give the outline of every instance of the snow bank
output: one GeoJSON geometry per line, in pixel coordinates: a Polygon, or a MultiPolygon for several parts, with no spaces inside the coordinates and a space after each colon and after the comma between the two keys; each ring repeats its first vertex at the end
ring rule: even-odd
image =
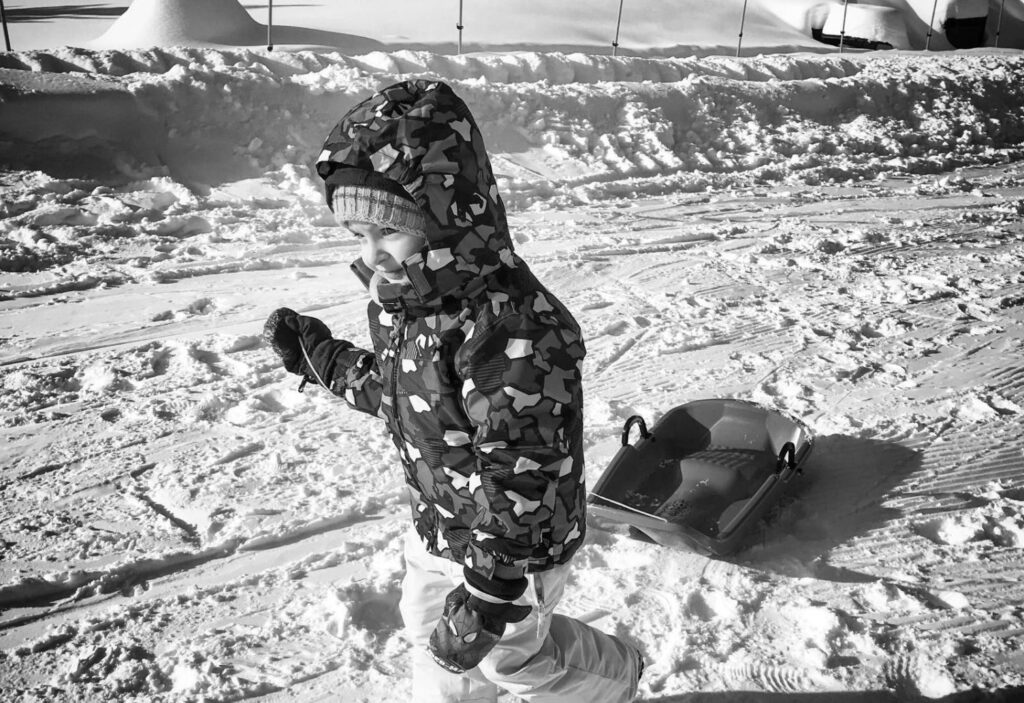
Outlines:
{"type": "Polygon", "coordinates": [[[382,84],[409,77],[439,77],[452,82],[474,110],[513,204],[524,206],[556,194],[578,199],[649,187],[635,179],[672,178],[672,187],[702,189],[710,179],[813,183],[873,177],[883,173],[931,172],[971,163],[992,163],[1019,147],[1024,136],[1024,59],[1018,53],[972,53],[938,56],[892,54],[816,57],[784,54],[746,59],[716,58],[660,59],[536,53],[454,57],[422,52],[373,53],[354,57],[306,52],[283,56],[261,52],[184,49],[98,52],[69,50],[1,55],[0,157],[12,168],[38,168],[53,174],[116,172],[134,178],[168,175],[188,184],[209,186],[255,176],[290,163],[305,168],[326,132],[346,108],[382,84]]]}

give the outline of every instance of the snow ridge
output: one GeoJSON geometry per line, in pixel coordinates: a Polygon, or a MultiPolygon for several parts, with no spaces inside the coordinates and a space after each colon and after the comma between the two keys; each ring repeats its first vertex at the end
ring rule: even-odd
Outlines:
{"type": "MultiPolygon", "coordinates": [[[[346,108],[383,83],[416,76],[450,80],[473,107],[512,205],[520,207],[551,199],[587,200],[620,194],[623,179],[671,178],[670,187],[700,191],[711,182],[796,182],[808,184],[874,177],[880,174],[937,172],[961,165],[999,162],[1024,141],[1024,59],[1017,52],[914,56],[896,53],[850,56],[773,55],[748,59],[710,58],[662,59],[533,53],[462,57],[407,51],[350,56],[302,52],[281,57],[264,52],[179,49],[126,52],[66,50],[5,55],[2,75],[5,110],[0,120],[0,158],[13,167],[38,168],[57,151],[63,163],[47,164],[51,172],[91,170],[136,177],[168,174],[186,183],[211,185],[256,176],[289,163],[306,167],[328,129],[346,108]],[[61,90],[40,93],[32,78],[44,71],[66,74],[61,90]],[[81,105],[83,94],[91,97],[92,109],[70,113],[67,104],[81,105]],[[45,126],[30,117],[46,112],[45,126]]],[[[666,184],[628,181],[627,189],[658,193],[666,184]]]]}

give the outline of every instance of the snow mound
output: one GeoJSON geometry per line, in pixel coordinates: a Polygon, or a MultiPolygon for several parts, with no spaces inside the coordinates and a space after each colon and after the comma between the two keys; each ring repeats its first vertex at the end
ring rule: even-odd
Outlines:
{"type": "Polygon", "coordinates": [[[227,44],[248,45],[264,41],[265,29],[255,21],[236,0],[134,0],[125,12],[93,44],[96,48],[168,46],[191,44],[227,44]]]}

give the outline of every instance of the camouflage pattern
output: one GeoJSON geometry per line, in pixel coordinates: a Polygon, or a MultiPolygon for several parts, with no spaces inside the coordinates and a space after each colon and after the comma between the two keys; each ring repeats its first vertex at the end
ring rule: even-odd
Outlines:
{"type": "Polygon", "coordinates": [[[585,495],[582,438],[581,365],[585,351],[579,327],[565,307],[540,284],[514,252],[505,214],[480,133],[467,107],[443,82],[409,81],[387,88],[348,111],[327,139],[316,168],[325,179],[337,167],[373,168],[403,185],[427,215],[427,248],[403,263],[411,284],[379,286],[380,303],[370,302],[368,312],[373,352],[346,347],[338,340],[321,340],[311,357],[330,389],[353,407],[383,418],[402,457],[416,529],[431,553],[465,563],[475,578],[487,578],[492,593],[502,593],[501,584],[567,561],[583,541],[585,530],[585,495]]]}

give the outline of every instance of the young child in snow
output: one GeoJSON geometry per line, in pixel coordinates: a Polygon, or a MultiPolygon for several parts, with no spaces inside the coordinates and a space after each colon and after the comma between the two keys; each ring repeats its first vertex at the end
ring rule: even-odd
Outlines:
{"type": "Polygon", "coordinates": [[[527,701],[618,703],[633,699],[644,661],[635,647],[555,612],[568,575],[568,562],[584,540],[586,499],[583,463],[581,365],[585,351],[577,323],[563,305],[542,286],[513,251],[504,210],[478,127],[465,104],[443,82],[409,81],[385,89],[351,109],[331,132],[316,164],[337,223],[360,240],[361,256],[351,267],[368,287],[371,352],[334,338],[322,321],[283,308],[272,313],[264,334],[289,370],[345,399],[350,406],[383,419],[401,455],[415,525],[405,540],[406,571],[400,608],[413,647],[413,689],[415,701],[494,701],[502,688],[527,701]]]}

